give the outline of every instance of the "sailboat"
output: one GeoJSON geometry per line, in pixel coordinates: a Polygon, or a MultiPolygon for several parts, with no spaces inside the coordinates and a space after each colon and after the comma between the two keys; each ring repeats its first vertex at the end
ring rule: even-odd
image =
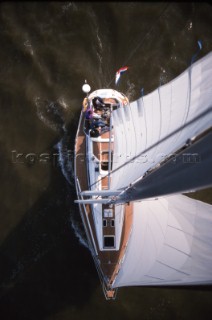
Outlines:
{"type": "Polygon", "coordinates": [[[118,287],[129,286],[155,286],[212,284],[212,206],[184,195],[192,191],[206,188],[212,186],[212,52],[193,64],[175,79],[131,103],[123,93],[110,89],[99,89],[90,93],[90,87],[87,82],[82,86],[86,96],[83,101],[75,143],[75,180],[79,210],[86,234],[89,247],[102,284],[106,299],[115,299],[118,287]]]}

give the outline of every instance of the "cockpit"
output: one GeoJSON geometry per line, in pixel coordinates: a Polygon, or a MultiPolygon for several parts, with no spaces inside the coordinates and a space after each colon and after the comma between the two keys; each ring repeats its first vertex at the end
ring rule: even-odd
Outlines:
{"type": "Polygon", "coordinates": [[[89,131],[89,135],[94,138],[99,136],[111,130],[110,126],[111,126],[110,120],[111,116],[111,112],[119,107],[119,102],[117,99],[113,98],[102,98],[98,96],[96,96],[88,102],[87,108],[85,112],[85,129],[88,134],[89,131]]]}

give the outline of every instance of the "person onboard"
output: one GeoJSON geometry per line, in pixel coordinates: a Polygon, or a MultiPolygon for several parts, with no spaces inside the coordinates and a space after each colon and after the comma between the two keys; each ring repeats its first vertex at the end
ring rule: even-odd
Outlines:
{"type": "Polygon", "coordinates": [[[92,129],[90,132],[90,137],[98,137],[100,134],[98,129],[92,129]]]}
{"type": "Polygon", "coordinates": [[[93,100],[93,104],[96,108],[100,108],[105,107],[105,105],[102,98],[98,97],[95,97],[93,100]]]}
{"type": "Polygon", "coordinates": [[[87,108],[87,109],[85,113],[85,117],[88,121],[89,120],[93,118],[93,113],[94,113],[92,108],[91,107],[87,108]]]}
{"type": "Polygon", "coordinates": [[[92,107],[91,107],[87,108],[87,109],[85,113],[85,116],[86,120],[91,120],[92,118],[96,119],[100,119],[101,117],[101,115],[100,115],[94,111],[92,107]]]}
{"type": "Polygon", "coordinates": [[[110,131],[110,127],[106,125],[102,127],[96,127],[95,129],[95,127],[90,130],[90,136],[93,137],[97,137],[102,134],[106,132],[110,131]]]}
{"type": "Polygon", "coordinates": [[[110,131],[110,127],[107,125],[103,126],[105,127],[101,127],[101,134],[106,132],[110,131]]]}
{"type": "Polygon", "coordinates": [[[96,119],[101,119],[101,115],[97,113],[94,111],[93,114],[93,118],[96,119]]]}
{"type": "Polygon", "coordinates": [[[91,124],[91,129],[102,127],[106,126],[106,122],[102,121],[104,120],[98,119],[92,119],[91,124]]]}

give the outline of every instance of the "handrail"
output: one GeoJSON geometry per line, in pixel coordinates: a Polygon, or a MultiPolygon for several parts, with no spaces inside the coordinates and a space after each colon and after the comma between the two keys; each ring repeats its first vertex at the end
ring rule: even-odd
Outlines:
{"type": "Polygon", "coordinates": [[[112,164],[111,162],[112,158],[111,151],[112,153],[111,149],[111,145],[112,133],[112,116],[111,118],[112,112],[112,107],[110,107],[110,124],[109,139],[109,161],[108,176],[108,189],[110,189],[110,179],[112,164]]]}
{"type": "MultiPolygon", "coordinates": [[[[98,252],[96,246],[95,241],[93,237],[93,235],[90,224],[87,214],[85,214],[88,225],[92,240],[94,247],[94,249],[97,256],[98,254],[98,252]]],[[[82,201],[83,201],[83,197],[81,195],[81,190],[78,178],[77,177],[77,182],[79,191],[79,195],[82,201]]],[[[79,204],[81,203],[83,206],[85,213],[86,213],[85,203],[81,202],[78,202],[79,204]]],[[[76,199],[75,202],[77,201],[76,199]]]]}

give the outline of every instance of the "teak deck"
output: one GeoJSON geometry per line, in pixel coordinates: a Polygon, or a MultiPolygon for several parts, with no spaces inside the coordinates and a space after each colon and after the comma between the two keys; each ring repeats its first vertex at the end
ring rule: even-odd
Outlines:
{"type": "MultiPolygon", "coordinates": [[[[124,219],[122,232],[120,246],[119,250],[107,250],[101,251],[99,248],[92,213],[91,205],[87,205],[79,204],[81,214],[84,225],[87,235],[89,243],[92,247],[93,256],[95,261],[96,266],[102,277],[104,283],[106,287],[106,291],[109,299],[112,294],[111,286],[115,278],[118,273],[121,266],[122,261],[124,257],[132,226],[133,212],[131,204],[126,204],[125,207],[124,219]]],[[[78,198],[80,191],[84,191],[89,190],[88,181],[86,161],[86,136],[84,132],[84,111],[82,111],[79,124],[75,145],[75,178],[79,180],[80,190],[78,190],[78,198]]],[[[95,155],[99,155],[102,148],[99,143],[95,143],[94,151],[95,155]]],[[[115,229],[114,227],[108,227],[104,229],[104,235],[108,234],[112,235],[115,229]]],[[[108,177],[102,178],[102,187],[107,188],[108,181],[108,177]]],[[[107,135],[110,136],[108,132],[103,135],[107,135]]],[[[114,214],[114,208],[113,210],[113,216],[114,214]]]]}

